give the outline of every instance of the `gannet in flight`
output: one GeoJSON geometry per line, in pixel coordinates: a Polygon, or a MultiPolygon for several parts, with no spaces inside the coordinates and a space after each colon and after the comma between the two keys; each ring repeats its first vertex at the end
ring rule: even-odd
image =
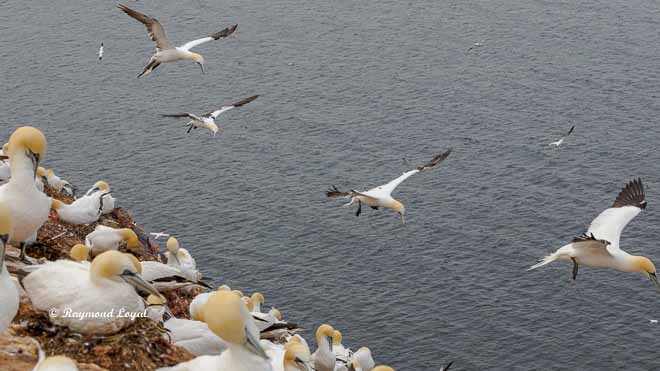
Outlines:
{"type": "Polygon", "coordinates": [[[100,46],[100,48],[98,54],[99,60],[102,60],[104,50],[103,41],[100,46]]]}
{"type": "Polygon", "coordinates": [[[151,236],[154,236],[154,239],[157,240],[162,237],[169,237],[170,235],[166,233],[162,232],[158,232],[156,233],[150,233],[151,236]]]}
{"type": "Polygon", "coordinates": [[[147,75],[162,63],[168,63],[180,60],[191,60],[198,64],[204,73],[204,65],[205,61],[202,55],[190,51],[191,48],[213,40],[217,40],[231,35],[236,29],[238,25],[236,24],[206,37],[191,41],[179,47],[173,46],[166,36],[163,28],[157,19],[148,16],[137,11],[133,10],[122,4],[117,6],[127,14],[145,25],[151,40],[155,42],[157,49],[155,54],[151,57],[149,62],[138,76],[147,75]]]}
{"type": "Polygon", "coordinates": [[[469,49],[468,47],[468,51],[473,50],[471,49],[479,48],[485,45],[485,41],[487,40],[482,40],[477,42],[475,42],[469,49]]]}
{"type": "Polygon", "coordinates": [[[219,132],[219,128],[214,120],[222,113],[227,111],[244,105],[256,99],[259,95],[254,95],[229,105],[221,107],[220,109],[210,112],[200,116],[187,112],[174,114],[163,114],[162,117],[178,117],[176,118],[185,117],[191,119],[186,125],[188,128],[187,133],[190,133],[191,129],[204,128],[210,130],[214,136],[219,132]]]}
{"type": "Polygon", "coordinates": [[[551,143],[548,145],[552,146],[556,146],[556,147],[560,146],[569,135],[573,132],[574,128],[574,126],[572,126],[568,132],[559,140],[551,143]]]}
{"type": "Polygon", "coordinates": [[[613,206],[600,213],[592,222],[585,234],[574,239],[568,244],[542,259],[539,263],[528,269],[531,270],[548,264],[556,260],[573,262],[573,279],[576,279],[579,265],[583,265],[596,268],[609,268],[625,272],[639,272],[646,276],[660,288],[654,264],[647,257],[631,255],[619,248],[619,242],[621,234],[626,225],[648,205],[645,199],[643,184],[639,178],[628,183],[618,195],[613,206]]]}
{"type": "Polygon", "coordinates": [[[351,201],[344,206],[349,206],[357,201],[358,205],[356,216],[360,215],[363,203],[375,210],[381,207],[392,209],[401,216],[401,220],[405,223],[405,207],[401,202],[393,198],[391,194],[397,186],[409,177],[420,172],[432,169],[448,157],[452,150],[450,149],[444,153],[436,155],[429,163],[418,166],[414,169],[406,172],[397,178],[384,185],[373,188],[365,192],[360,192],[353,190],[349,192],[341,192],[334,186],[326,192],[327,197],[333,198],[338,197],[350,197],[351,201]]]}
{"type": "Polygon", "coordinates": [[[8,152],[11,170],[11,177],[9,181],[0,187],[0,202],[4,202],[11,212],[12,224],[12,242],[20,244],[21,251],[20,259],[25,261],[25,249],[26,241],[35,235],[38,230],[47,220],[50,210],[50,200],[46,195],[37,189],[35,178],[39,163],[44,160],[47,146],[45,136],[40,130],[27,126],[16,129],[9,139],[8,152]]]}

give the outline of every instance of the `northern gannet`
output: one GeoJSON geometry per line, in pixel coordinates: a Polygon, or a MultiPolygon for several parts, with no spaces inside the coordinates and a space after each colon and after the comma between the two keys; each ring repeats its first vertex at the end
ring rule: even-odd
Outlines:
{"type": "Polygon", "coordinates": [[[74,187],[67,181],[56,175],[52,169],[47,169],[46,171],[45,178],[49,185],[57,191],[63,191],[69,195],[73,195],[74,191],[74,187]]]}
{"type": "Polygon", "coordinates": [[[552,146],[556,146],[556,147],[560,146],[569,135],[573,132],[574,128],[574,126],[572,126],[568,132],[560,139],[557,141],[553,142],[548,145],[552,146]]]}
{"type": "Polygon", "coordinates": [[[141,278],[132,260],[125,254],[115,251],[107,251],[96,257],[88,270],[78,268],[69,261],[61,261],[49,262],[39,269],[29,274],[23,281],[23,285],[34,307],[39,310],[49,311],[51,322],[68,327],[77,332],[88,334],[103,335],[115,333],[131,323],[131,318],[119,314],[144,313],[145,307],[143,300],[137,293],[138,289],[159,296],[158,291],[141,278]],[[111,311],[112,315],[84,318],[73,314],[92,313],[107,313],[111,311]]]}
{"type": "Polygon", "coordinates": [[[119,8],[127,14],[145,25],[151,40],[155,42],[157,49],[155,54],[151,57],[149,62],[138,76],[147,75],[162,63],[174,62],[180,60],[191,60],[198,64],[204,73],[204,59],[202,55],[190,51],[191,48],[213,40],[217,40],[231,35],[236,29],[238,25],[236,24],[206,37],[191,41],[179,47],[173,46],[166,36],[163,28],[157,19],[148,16],[137,11],[133,10],[122,4],[119,4],[119,8]]]}
{"type": "Polygon", "coordinates": [[[242,106],[256,99],[259,95],[254,95],[229,105],[221,107],[220,109],[206,113],[200,116],[188,112],[173,114],[163,114],[162,117],[175,117],[179,118],[184,117],[191,120],[184,126],[188,127],[187,133],[190,133],[191,129],[204,128],[209,130],[213,133],[214,137],[220,130],[215,121],[220,114],[234,108],[242,106]]]}
{"type": "Polygon", "coordinates": [[[254,292],[250,297],[251,302],[253,307],[251,311],[251,312],[255,313],[253,312],[261,313],[261,305],[265,303],[265,298],[263,294],[258,292],[254,292]]]}
{"type": "Polygon", "coordinates": [[[0,303],[3,303],[0,306],[0,333],[3,333],[10,325],[18,310],[19,304],[19,292],[16,285],[10,276],[4,261],[6,249],[11,236],[12,228],[12,223],[9,209],[5,204],[0,202],[0,303]]]}
{"type": "Polygon", "coordinates": [[[487,40],[482,40],[477,42],[476,42],[467,50],[469,51],[473,49],[483,47],[485,45],[485,41],[487,40]]]}
{"type": "Polygon", "coordinates": [[[4,202],[11,212],[13,229],[11,235],[13,243],[19,243],[21,250],[20,259],[25,261],[25,241],[35,234],[47,220],[50,210],[50,200],[46,195],[37,189],[35,181],[37,168],[40,162],[44,159],[47,145],[45,137],[41,131],[32,127],[25,126],[15,130],[9,140],[8,151],[11,170],[11,176],[10,181],[0,187],[0,202],[4,202]]]}
{"type": "Polygon", "coordinates": [[[140,243],[137,236],[133,230],[129,228],[117,229],[101,225],[98,225],[95,230],[86,236],[85,244],[91,248],[92,256],[95,256],[103,252],[110,250],[118,250],[120,244],[126,242],[128,249],[135,249],[140,247],[140,243]]]}
{"type": "Polygon", "coordinates": [[[352,356],[352,352],[347,348],[343,346],[342,341],[343,337],[341,332],[338,330],[334,330],[332,337],[332,349],[335,356],[337,360],[347,364],[352,356]]]}
{"type": "Polygon", "coordinates": [[[180,247],[178,240],[174,237],[170,237],[167,242],[167,248],[168,250],[165,255],[167,259],[167,264],[180,270],[184,277],[195,282],[202,280],[202,274],[197,269],[195,260],[186,249],[180,247]]]}
{"type": "Polygon", "coordinates": [[[335,355],[332,350],[332,339],[334,328],[328,324],[324,324],[319,326],[316,332],[316,338],[317,348],[312,357],[314,365],[314,369],[317,371],[334,371],[336,360],[335,355]]]}
{"type": "Polygon", "coordinates": [[[360,215],[363,203],[375,210],[381,207],[392,209],[401,216],[401,220],[405,223],[405,207],[401,202],[393,198],[391,194],[397,186],[409,177],[417,173],[431,169],[435,167],[448,157],[452,150],[451,148],[446,152],[435,156],[429,163],[415,167],[415,169],[405,172],[397,178],[384,185],[373,188],[365,192],[360,192],[353,190],[349,192],[341,192],[334,186],[326,192],[327,197],[333,198],[338,197],[350,197],[350,202],[343,206],[348,207],[357,201],[358,205],[356,216],[360,215]]]}
{"type": "Polygon", "coordinates": [[[110,187],[108,183],[104,181],[97,181],[92,188],[89,189],[82,198],[103,195],[103,203],[101,211],[102,214],[107,214],[113,211],[115,207],[115,199],[111,195],[110,187]]]}
{"type": "Polygon", "coordinates": [[[261,341],[265,349],[271,360],[271,365],[274,371],[312,371],[310,350],[306,345],[296,341],[290,341],[283,346],[265,341],[261,341]]]}
{"type": "Polygon", "coordinates": [[[99,49],[98,56],[100,61],[101,61],[103,56],[104,48],[103,42],[102,42],[99,49]]]}
{"type": "Polygon", "coordinates": [[[362,347],[355,352],[351,360],[351,366],[353,370],[358,371],[366,371],[371,370],[375,367],[375,363],[373,359],[369,348],[366,347],[362,347]]]}
{"type": "MultiPolygon", "coordinates": [[[[213,292],[208,292],[206,293],[201,293],[194,297],[189,306],[189,313],[192,319],[199,321],[203,321],[203,309],[206,303],[213,292]]],[[[218,291],[227,291],[232,292],[228,285],[223,285],[218,288],[218,291]]]]}
{"type": "Polygon", "coordinates": [[[162,237],[169,237],[170,235],[166,233],[160,232],[156,232],[158,233],[150,233],[151,236],[154,236],[154,239],[157,240],[162,237]]]}
{"type": "Polygon", "coordinates": [[[80,263],[84,265],[88,266],[90,265],[89,258],[90,249],[88,246],[81,244],[76,244],[70,249],[69,256],[72,260],[80,263]]]}
{"type": "Polygon", "coordinates": [[[238,296],[228,291],[216,291],[209,298],[203,310],[203,317],[211,330],[218,336],[227,343],[228,349],[218,356],[206,356],[198,357],[190,361],[182,363],[173,367],[160,369],[164,371],[193,371],[204,370],[227,371],[272,371],[269,359],[259,341],[259,334],[244,303],[238,296]]]}
{"type": "Polygon", "coordinates": [[[101,201],[101,197],[98,197],[95,203],[90,200],[83,198],[77,199],[71,204],[66,204],[61,201],[54,198],[51,199],[51,208],[55,210],[59,219],[65,222],[73,225],[90,224],[98,221],[101,214],[101,210],[102,205],[101,201]]]}
{"type": "Polygon", "coordinates": [[[636,272],[641,273],[651,280],[660,290],[660,284],[656,275],[656,269],[652,261],[645,257],[632,255],[620,249],[619,242],[621,234],[626,225],[648,205],[645,199],[643,184],[640,178],[628,183],[618,195],[613,206],[600,213],[591,223],[587,231],[582,235],[574,239],[568,244],[542,259],[539,263],[529,268],[531,270],[548,264],[556,260],[573,262],[573,279],[576,279],[579,265],[597,268],[609,268],[625,272],[636,272]]]}

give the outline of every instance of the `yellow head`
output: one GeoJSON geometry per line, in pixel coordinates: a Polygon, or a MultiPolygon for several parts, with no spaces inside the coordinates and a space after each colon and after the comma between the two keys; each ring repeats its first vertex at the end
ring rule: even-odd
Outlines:
{"type": "Polygon", "coordinates": [[[176,256],[178,252],[179,246],[178,240],[174,237],[169,237],[166,244],[168,252],[176,256]]]}
{"type": "Polygon", "coordinates": [[[140,247],[139,239],[138,238],[136,234],[132,229],[128,228],[123,228],[125,229],[120,229],[119,232],[123,240],[127,243],[127,247],[130,249],[135,249],[140,247]]]}
{"type": "Polygon", "coordinates": [[[247,309],[241,299],[229,292],[223,291],[217,291],[211,294],[206,304],[202,310],[202,315],[209,327],[213,332],[224,340],[236,344],[244,344],[247,340],[247,336],[245,328],[246,324],[245,322],[247,309]]]}
{"type": "Polygon", "coordinates": [[[342,333],[338,330],[334,330],[333,333],[332,337],[332,341],[333,345],[341,345],[343,337],[342,338],[342,333]]]}
{"type": "Polygon", "coordinates": [[[59,200],[55,199],[56,198],[51,198],[51,208],[57,211],[58,210],[59,210],[66,205],[65,204],[59,200]]]}
{"type": "Polygon", "coordinates": [[[106,280],[110,280],[119,282],[123,281],[142,291],[155,295],[160,296],[160,293],[151,285],[143,280],[135,263],[128,255],[115,250],[110,250],[100,254],[92,261],[90,269],[90,277],[93,282],[99,284],[106,280]]]}
{"type": "Polygon", "coordinates": [[[48,171],[44,168],[40,166],[38,167],[37,168],[37,172],[36,172],[38,176],[43,177],[47,177],[48,171]]]}
{"type": "Polygon", "coordinates": [[[372,369],[372,371],[395,371],[392,367],[383,365],[379,365],[372,369]]]}
{"type": "Polygon", "coordinates": [[[35,172],[40,162],[44,160],[46,152],[47,144],[44,134],[39,130],[35,128],[26,126],[16,129],[10,137],[8,144],[8,150],[7,152],[11,160],[17,154],[21,152],[29,157],[32,161],[35,172]]]}
{"type": "Polygon", "coordinates": [[[391,208],[400,215],[402,222],[405,223],[405,207],[402,203],[397,200],[393,200],[392,203],[391,208]]]}
{"type": "Polygon", "coordinates": [[[83,261],[87,261],[89,257],[90,248],[88,246],[81,244],[75,244],[71,249],[69,255],[70,256],[72,260],[79,262],[83,261]]]}
{"type": "Polygon", "coordinates": [[[46,172],[46,177],[52,177],[54,175],[54,171],[51,169],[47,169],[46,172]]]}
{"type": "Polygon", "coordinates": [[[109,184],[104,181],[99,181],[94,184],[94,189],[97,189],[104,192],[109,192],[110,190],[109,184]]]}
{"type": "Polygon", "coordinates": [[[656,270],[655,266],[651,260],[643,256],[634,256],[630,259],[632,259],[632,264],[635,270],[645,275],[660,289],[660,283],[656,274],[656,270]]]}
{"type": "Polygon", "coordinates": [[[146,299],[148,305],[165,305],[167,302],[165,298],[164,297],[151,294],[151,295],[148,296],[147,301],[146,299]]]}
{"type": "Polygon", "coordinates": [[[282,320],[282,315],[280,311],[276,308],[271,308],[271,310],[270,310],[273,314],[276,319],[280,321],[282,320]]]}
{"type": "Polygon", "coordinates": [[[318,344],[324,337],[330,344],[332,344],[332,340],[334,329],[333,327],[327,324],[321,324],[323,325],[319,326],[316,332],[316,339],[318,344]]]}
{"type": "Polygon", "coordinates": [[[200,66],[201,69],[204,74],[205,72],[204,65],[205,61],[202,55],[192,52],[191,53],[191,59],[200,66]]]}
{"type": "Polygon", "coordinates": [[[306,364],[310,363],[311,355],[309,349],[303,344],[298,341],[289,341],[285,346],[284,363],[285,369],[288,366],[298,369],[307,370],[306,364]]]}
{"type": "Polygon", "coordinates": [[[256,292],[251,295],[251,301],[255,302],[256,303],[263,304],[265,301],[264,295],[258,292],[256,292]]]}
{"type": "Polygon", "coordinates": [[[233,290],[232,293],[233,293],[239,298],[240,298],[244,297],[243,292],[239,290],[233,290]]]}

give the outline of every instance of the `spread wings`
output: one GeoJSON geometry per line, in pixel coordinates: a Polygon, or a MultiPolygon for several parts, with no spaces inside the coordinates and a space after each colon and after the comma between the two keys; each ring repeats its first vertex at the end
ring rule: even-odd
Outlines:
{"type": "Polygon", "coordinates": [[[206,37],[198,39],[188,42],[180,47],[180,48],[185,50],[189,50],[194,47],[213,40],[218,40],[219,38],[223,38],[228,36],[235,32],[237,28],[238,24],[234,25],[226,28],[218,32],[212,34],[206,37]]]}
{"type": "Polygon", "coordinates": [[[144,14],[129,8],[123,4],[119,4],[117,7],[133,18],[143,23],[146,27],[151,40],[155,42],[158,49],[160,50],[173,49],[174,47],[167,38],[165,34],[164,30],[162,26],[157,19],[148,16],[144,14]]]}

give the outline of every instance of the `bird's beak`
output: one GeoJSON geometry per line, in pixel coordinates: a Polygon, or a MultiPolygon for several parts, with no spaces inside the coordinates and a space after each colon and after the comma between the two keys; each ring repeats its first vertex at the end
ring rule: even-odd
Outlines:
{"type": "Polygon", "coordinates": [[[402,224],[405,224],[405,219],[404,214],[400,213],[399,214],[401,218],[402,224]]]}
{"type": "Polygon", "coordinates": [[[37,169],[39,165],[40,159],[40,154],[32,152],[31,150],[28,150],[28,156],[31,160],[33,165],[34,177],[36,178],[37,173],[37,169]]]}
{"type": "Polygon", "coordinates": [[[9,235],[7,234],[2,234],[4,235],[0,235],[0,273],[2,270],[4,265],[3,265],[5,254],[7,243],[8,245],[9,235]]]}
{"type": "Polygon", "coordinates": [[[178,257],[178,254],[174,253],[169,254],[172,256],[173,256],[174,260],[175,260],[179,267],[181,267],[181,265],[180,261],[178,257]]]}
{"type": "Polygon", "coordinates": [[[161,296],[157,289],[143,279],[139,274],[130,271],[126,271],[120,275],[123,280],[136,288],[159,297],[161,296]]]}
{"type": "Polygon", "coordinates": [[[656,273],[649,273],[648,275],[650,280],[655,283],[655,284],[660,291],[660,282],[658,280],[656,273]]]}
{"type": "Polygon", "coordinates": [[[265,352],[259,343],[259,339],[254,338],[254,337],[248,330],[246,326],[245,330],[246,336],[246,340],[245,347],[251,352],[265,359],[269,359],[268,355],[265,352]]]}
{"type": "Polygon", "coordinates": [[[205,74],[205,69],[203,63],[197,62],[197,63],[200,67],[203,74],[205,74]]]}
{"type": "Polygon", "coordinates": [[[332,352],[333,340],[331,336],[327,336],[326,338],[327,338],[329,346],[330,351],[332,352]]]}
{"type": "Polygon", "coordinates": [[[302,370],[307,371],[311,371],[309,366],[303,361],[299,358],[294,359],[295,363],[299,365],[302,369],[302,370]]]}

